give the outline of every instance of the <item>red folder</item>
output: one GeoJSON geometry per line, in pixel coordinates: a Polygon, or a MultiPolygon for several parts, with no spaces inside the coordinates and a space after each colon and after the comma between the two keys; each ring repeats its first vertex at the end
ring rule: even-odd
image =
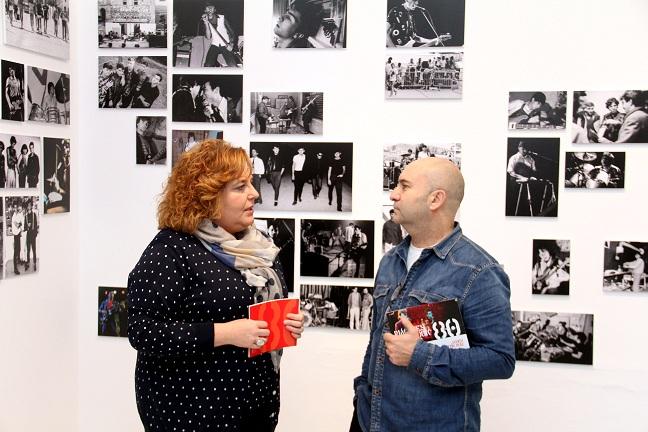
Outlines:
{"type": "Polygon", "coordinates": [[[255,304],[248,306],[249,314],[249,318],[253,320],[267,321],[270,334],[263,346],[257,349],[249,349],[248,357],[253,357],[268,352],[277,350],[282,348],[296,345],[297,341],[287,329],[283,323],[288,313],[299,313],[299,299],[284,299],[272,300],[255,304]]]}

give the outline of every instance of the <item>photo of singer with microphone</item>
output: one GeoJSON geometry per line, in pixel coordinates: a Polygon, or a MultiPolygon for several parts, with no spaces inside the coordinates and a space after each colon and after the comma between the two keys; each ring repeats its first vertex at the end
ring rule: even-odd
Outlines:
{"type": "Polygon", "coordinates": [[[423,48],[441,46],[463,46],[464,40],[465,0],[387,0],[387,23],[386,46],[390,48],[423,48]]]}

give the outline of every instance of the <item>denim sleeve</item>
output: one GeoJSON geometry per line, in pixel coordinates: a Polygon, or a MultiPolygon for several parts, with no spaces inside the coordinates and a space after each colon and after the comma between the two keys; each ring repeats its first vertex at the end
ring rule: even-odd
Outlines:
{"type": "Polygon", "coordinates": [[[420,375],[431,384],[448,387],[470,385],[488,379],[505,379],[512,376],[515,365],[515,354],[510,305],[510,290],[508,277],[499,265],[493,264],[477,272],[468,286],[463,300],[462,313],[470,345],[469,349],[451,349],[445,346],[437,346],[419,340],[412,356],[408,369],[420,375]]]}

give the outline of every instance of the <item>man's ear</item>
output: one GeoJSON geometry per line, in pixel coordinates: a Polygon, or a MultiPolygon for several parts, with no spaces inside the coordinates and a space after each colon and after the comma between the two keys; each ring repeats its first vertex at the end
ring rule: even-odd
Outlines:
{"type": "Polygon", "coordinates": [[[443,206],[447,199],[447,194],[445,190],[437,189],[429,194],[427,198],[427,203],[430,210],[437,210],[443,206]]]}

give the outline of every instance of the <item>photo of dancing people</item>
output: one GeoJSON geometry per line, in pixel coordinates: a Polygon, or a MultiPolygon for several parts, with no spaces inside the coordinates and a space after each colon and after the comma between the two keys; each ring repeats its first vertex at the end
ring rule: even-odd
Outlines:
{"type": "Polygon", "coordinates": [[[138,0],[128,5],[125,1],[105,0],[98,0],[98,48],[167,48],[167,0],[138,0]]]}
{"type": "Polygon", "coordinates": [[[204,140],[209,139],[223,139],[223,131],[215,130],[172,130],[172,166],[174,166],[182,154],[190,150],[204,140]]]}
{"type": "Polygon", "coordinates": [[[540,362],[565,363],[589,365],[593,365],[593,324],[594,318],[592,314],[587,314],[552,312],[542,312],[512,311],[513,330],[516,350],[516,360],[540,362]]]}
{"type": "Polygon", "coordinates": [[[98,336],[127,337],[127,293],[127,288],[105,287],[98,287],[98,336]]]}
{"type": "Polygon", "coordinates": [[[557,217],[558,211],[559,143],[560,138],[508,138],[506,186],[506,216],[557,217]]]}
{"type": "Polygon", "coordinates": [[[70,211],[70,140],[66,139],[45,137],[43,140],[43,175],[44,181],[43,198],[44,214],[66,213],[70,211]]]}
{"type": "Polygon", "coordinates": [[[610,292],[630,292],[635,293],[644,292],[648,292],[648,276],[646,270],[648,247],[648,243],[644,242],[606,241],[604,245],[604,261],[603,284],[603,291],[610,292]]]}
{"type": "Polygon", "coordinates": [[[387,21],[386,48],[421,48],[441,46],[464,46],[465,0],[387,0],[387,21]]]}
{"type": "Polygon", "coordinates": [[[5,278],[9,279],[18,276],[36,273],[40,264],[37,252],[38,237],[40,225],[39,196],[13,196],[5,197],[4,218],[5,235],[4,254],[4,267],[6,271],[5,278]]]}
{"type": "Polygon", "coordinates": [[[399,55],[390,54],[387,58],[385,64],[385,99],[391,100],[396,99],[462,99],[463,85],[463,52],[429,52],[422,54],[417,52],[415,55],[398,53],[399,55]]]}
{"type": "Polygon", "coordinates": [[[13,135],[0,133],[0,188],[13,189],[37,189],[40,185],[40,177],[42,159],[41,138],[34,136],[13,135]]]}
{"type": "Polygon", "coordinates": [[[561,295],[569,295],[570,265],[570,240],[533,240],[532,294],[561,295]]]}
{"type": "Polygon", "coordinates": [[[242,123],[242,75],[210,75],[174,74],[172,81],[173,86],[172,107],[172,120],[180,122],[233,123],[242,123]]]}
{"type": "Polygon", "coordinates": [[[301,310],[304,315],[304,327],[334,327],[369,331],[372,319],[373,295],[373,287],[317,285],[307,285],[300,285],[300,296],[301,310]]]}
{"type": "Polygon", "coordinates": [[[339,277],[360,278],[372,278],[374,273],[374,221],[342,220],[313,220],[303,219],[301,225],[301,276],[339,277]]]}
{"type": "Polygon", "coordinates": [[[243,64],[244,40],[244,2],[239,0],[185,0],[174,2],[173,21],[173,65],[179,67],[199,68],[204,67],[234,67],[241,68],[243,64]]]}
{"type": "Polygon", "coordinates": [[[564,129],[566,125],[567,91],[547,91],[545,92],[509,92],[508,119],[509,130],[542,129],[564,129]]]}
{"type": "Polygon", "coordinates": [[[254,223],[257,229],[266,233],[280,250],[278,255],[278,259],[282,267],[285,281],[287,285],[288,292],[294,292],[295,253],[295,220],[283,218],[255,218],[254,223]]]}
{"type": "Polygon", "coordinates": [[[66,74],[33,67],[28,67],[27,94],[27,112],[29,112],[28,120],[33,121],[44,122],[52,124],[70,124],[70,76],[66,74]]]}
{"type": "Polygon", "coordinates": [[[565,174],[565,188],[583,188],[590,189],[609,188],[624,189],[625,167],[625,152],[566,152],[565,161],[566,161],[565,174]]]}
{"type": "Polygon", "coordinates": [[[1,61],[0,73],[2,85],[2,119],[13,121],[25,121],[25,78],[24,65],[22,64],[6,60],[1,61]]]}
{"type": "Polygon", "coordinates": [[[98,57],[98,98],[99,108],[149,108],[158,109],[167,107],[167,56],[144,57],[122,56],[115,57],[98,57]]]}
{"type": "Polygon", "coordinates": [[[273,48],[345,48],[347,33],[347,0],[273,0],[273,48]]]}
{"type": "Polygon", "coordinates": [[[136,137],[135,144],[136,164],[141,165],[165,165],[167,156],[166,139],[166,117],[162,116],[136,116],[136,137]]]}
{"type": "Polygon", "coordinates": [[[323,93],[313,92],[285,92],[281,93],[273,92],[252,92],[250,99],[250,134],[308,134],[323,135],[323,120],[324,106],[323,93]]]}
{"type": "Polygon", "coordinates": [[[576,91],[573,98],[572,143],[648,143],[648,90],[627,90],[625,91],[576,91]]]}

